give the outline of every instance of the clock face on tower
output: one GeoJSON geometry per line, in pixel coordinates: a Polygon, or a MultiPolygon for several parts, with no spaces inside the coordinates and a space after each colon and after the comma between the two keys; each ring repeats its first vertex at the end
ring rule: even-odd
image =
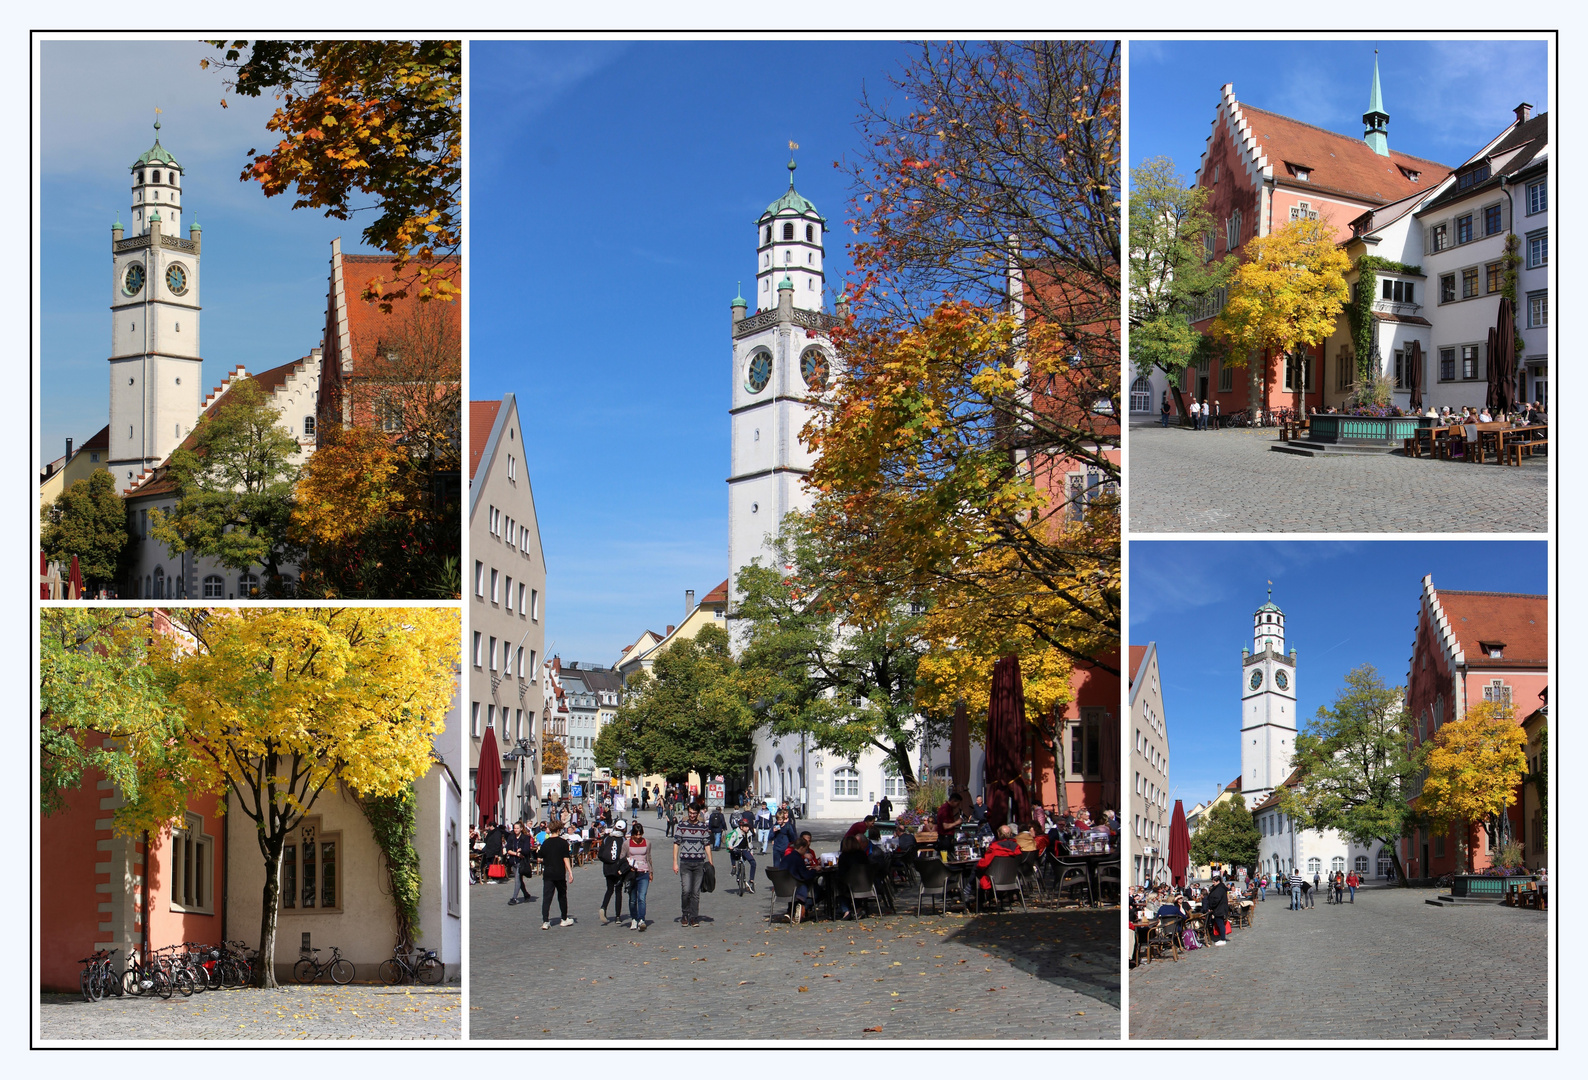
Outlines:
{"type": "Polygon", "coordinates": [[[1262,679],[1262,674],[1260,670],[1253,670],[1249,684],[1251,689],[1255,690],[1261,685],[1262,679]]]}
{"type": "Polygon", "coordinates": [[[142,290],[145,280],[145,269],[141,263],[133,263],[127,269],[124,276],[123,290],[126,295],[133,296],[137,294],[142,290]]]}
{"type": "Polygon", "coordinates": [[[801,374],[808,388],[814,391],[820,391],[826,387],[828,375],[828,363],[824,354],[818,349],[813,348],[806,351],[801,358],[801,374]]]}
{"type": "Polygon", "coordinates": [[[746,386],[751,393],[758,393],[766,387],[770,379],[772,364],[772,359],[769,353],[763,351],[755,354],[752,358],[747,371],[746,386]]]}
{"type": "Polygon", "coordinates": [[[174,295],[183,295],[187,290],[187,273],[185,267],[179,263],[173,263],[168,268],[165,276],[167,286],[174,295]]]}
{"type": "Polygon", "coordinates": [[[1288,685],[1288,679],[1286,673],[1282,670],[1275,673],[1275,680],[1277,687],[1281,690],[1287,689],[1288,685]]]}

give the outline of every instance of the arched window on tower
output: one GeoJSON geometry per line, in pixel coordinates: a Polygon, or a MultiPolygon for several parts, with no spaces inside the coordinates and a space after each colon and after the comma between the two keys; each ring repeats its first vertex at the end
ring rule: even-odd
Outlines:
{"type": "Polygon", "coordinates": [[[814,228],[810,225],[806,225],[805,230],[805,238],[807,242],[814,242],[814,228]]]}
{"type": "Polygon", "coordinates": [[[765,229],[764,243],[770,244],[772,240],[772,229],[769,224],[765,229]]]}
{"type": "Polygon", "coordinates": [[[152,182],[156,184],[160,183],[160,170],[154,170],[152,174],[152,182]]]}
{"type": "Polygon", "coordinates": [[[137,175],[137,183],[141,185],[145,182],[145,174],[141,169],[137,175]]]}
{"type": "Polygon", "coordinates": [[[786,222],[783,226],[782,238],[786,241],[790,241],[794,239],[794,226],[792,222],[786,222]]]}

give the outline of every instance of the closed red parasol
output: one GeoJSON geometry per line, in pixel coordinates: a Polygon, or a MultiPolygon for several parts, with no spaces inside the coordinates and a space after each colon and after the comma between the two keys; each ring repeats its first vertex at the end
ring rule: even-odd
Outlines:
{"type": "Polygon", "coordinates": [[[487,727],[483,739],[476,779],[476,801],[479,809],[481,826],[483,828],[498,820],[498,805],[500,801],[502,776],[501,757],[492,727],[487,727]]]}
{"type": "MultiPolygon", "coordinates": [[[[996,826],[1009,821],[1009,781],[1020,781],[1023,744],[1023,728],[1025,723],[1023,687],[1017,656],[1008,656],[997,661],[994,667],[987,722],[986,773],[989,820],[996,826]]],[[[1021,798],[1016,795],[1017,814],[1021,798]]]]}
{"type": "Polygon", "coordinates": [[[1171,820],[1169,842],[1168,863],[1174,886],[1185,885],[1190,852],[1190,837],[1182,800],[1177,799],[1171,820]]]}
{"type": "Polygon", "coordinates": [[[970,780],[969,721],[965,702],[961,699],[956,705],[952,724],[950,748],[950,780],[953,791],[966,791],[970,780]]]}

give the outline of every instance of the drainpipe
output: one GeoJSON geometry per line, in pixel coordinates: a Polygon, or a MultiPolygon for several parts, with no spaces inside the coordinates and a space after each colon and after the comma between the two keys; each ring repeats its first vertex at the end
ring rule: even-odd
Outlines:
{"type": "MultiPolygon", "coordinates": [[[[228,920],[230,839],[230,825],[231,815],[227,813],[222,815],[223,821],[223,855],[221,865],[221,942],[227,941],[228,920]]],[[[229,786],[223,796],[229,801],[230,790],[229,786]]]]}
{"type": "Polygon", "coordinates": [[[145,955],[152,947],[152,938],[150,926],[150,879],[149,875],[150,849],[150,836],[148,830],[143,830],[143,838],[142,883],[140,905],[143,942],[145,955]]]}

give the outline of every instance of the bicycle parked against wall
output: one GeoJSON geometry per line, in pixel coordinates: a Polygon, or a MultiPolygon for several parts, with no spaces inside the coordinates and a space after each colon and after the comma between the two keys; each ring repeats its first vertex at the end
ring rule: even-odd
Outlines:
{"type": "MultiPolygon", "coordinates": [[[[317,956],[303,956],[295,965],[293,970],[294,978],[301,983],[314,982],[322,975],[328,972],[335,983],[345,985],[351,982],[356,971],[353,964],[340,956],[339,947],[332,947],[330,959],[322,964],[317,956]]],[[[323,951],[315,947],[312,952],[317,954],[323,951]]]]}
{"type": "Polygon", "coordinates": [[[222,986],[227,988],[248,986],[251,982],[254,962],[257,958],[257,951],[249,949],[244,940],[224,941],[218,964],[222,986]]]}
{"type": "Polygon", "coordinates": [[[123,992],[121,978],[112,968],[112,959],[117,950],[106,950],[102,949],[79,961],[85,966],[80,974],[80,990],[85,1001],[97,1002],[108,994],[121,996],[123,992]]]}
{"type": "Polygon", "coordinates": [[[434,950],[418,950],[411,954],[405,953],[400,945],[394,948],[392,957],[382,962],[378,970],[380,978],[388,985],[398,985],[411,979],[426,985],[440,984],[444,976],[444,965],[438,958],[434,950]]]}

